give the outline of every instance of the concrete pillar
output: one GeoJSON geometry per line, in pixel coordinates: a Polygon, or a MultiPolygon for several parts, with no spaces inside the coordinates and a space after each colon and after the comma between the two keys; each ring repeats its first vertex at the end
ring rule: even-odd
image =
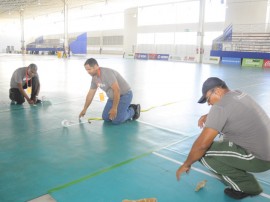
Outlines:
{"type": "Polygon", "coordinates": [[[66,49],[67,51],[69,47],[68,40],[68,0],[64,0],[64,49],[65,47],[64,53],[66,49]]]}
{"type": "Polygon", "coordinates": [[[200,8],[199,23],[199,27],[197,35],[197,55],[199,55],[199,63],[202,63],[203,57],[203,51],[202,51],[204,47],[204,30],[205,8],[205,0],[200,0],[200,8]]]}
{"type": "Polygon", "coordinates": [[[20,18],[21,32],[21,50],[22,54],[25,54],[25,47],[24,32],[24,11],[22,10],[20,10],[20,18]]]}
{"type": "Polygon", "coordinates": [[[138,17],[138,8],[129,8],[131,9],[126,9],[124,15],[124,53],[128,54],[129,53],[135,53],[136,49],[137,39],[137,35],[138,17]]]}

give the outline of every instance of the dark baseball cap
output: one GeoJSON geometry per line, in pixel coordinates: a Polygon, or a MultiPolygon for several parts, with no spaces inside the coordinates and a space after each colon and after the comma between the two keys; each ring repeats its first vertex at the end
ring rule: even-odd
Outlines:
{"type": "Polygon", "coordinates": [[[223,86],[227,87],[226,83],[222,80],[216,77],[212,77],[208,78],[203,84],[202,89],[202,94],[203,94],[201,98],[198,101],[198,103],[205,103],[207,98],[206,97],[206,93],[210,90],[216,87],[225,87],[223,86]]]}

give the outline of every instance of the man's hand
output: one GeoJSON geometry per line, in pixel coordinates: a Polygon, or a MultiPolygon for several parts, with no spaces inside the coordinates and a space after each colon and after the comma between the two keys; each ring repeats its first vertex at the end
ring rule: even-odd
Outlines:
{"type": "Polygon", "coordinates": [[[27,99],[27,102],[30,104],[34,104],[34,101],[30,99],[27,99]]]}
{"type": "Polygon", "coordinates": [[[79,115],[79,118],[83,117],[85,115],[86,111],[84,108],[79,115]]]}
{"type": "Polygon", "coordinates": [[[109,112],[109,116],[110,120],[114,120],[116,118],[117,114],[117,109],[111,108],[111,110],[109,112]]]}
{"type": "Polygon", "coordinates": [[[199,120],[198,121],[198,126],[201,128],[203,128],[206,121],[207,117],[208,114],[201,116],[199,120]]]}
{"type": "Polygon", "coordinates": [[[188,173],[190,170],[191,166],[189,166],[184,163],[182,166],[180,166],[176,172],[176,177],[179,182],[181,174],[185,172],[188,173]]]}

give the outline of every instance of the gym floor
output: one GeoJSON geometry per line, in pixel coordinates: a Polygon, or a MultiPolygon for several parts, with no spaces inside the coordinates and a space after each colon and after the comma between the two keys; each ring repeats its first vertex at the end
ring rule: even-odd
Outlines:
{"type": "MultiPolygon", "coordinates": [[[[179,182],[175,179],[175,173],[177,169],[186,158],[193,143],[200,132],[197,122],[201,115],[207,113],[210,108],[207,104],[201,105],[196,103],[200,96],[202,83],[209,77],[216,76],[226,81],[229,88],[242,90],[250,94],[266,111],[270,116],[270,69],[250,68],[243,68],[234,66],[201,64],[161,61],[149,61],[125,59],[119,56],[103,55],[73,56],[67,59],[59,58],[55,56],[35,55],[22,55],[0,54],[0,124],[1,128],[0,141],[0,201],[6,202],[41,201],[74,202],[120,202],[125,199],[157,198],[158,202],[192,202],[196,201],[207,202],[215,201],[226,202],[235,201],[222,193],[225,187],[221,182],[199,163],[194,164],[190,173],[182,176],[179,182]],[[84,121],[79,122],[78,116],[83,107],[86,95],[90,86],[91,78],[85,70],[83,64],[90,57],[96,58],[100,66],[112,68],[120,72],[133,88],[133,104],[141,103],[142,113],[138,120],[116,125],[105,123],[101,120],[93,120],[88,124],[87,118],[100,118],[105,102],[101,102],[97,95],[88,110],[84,121]],[[32,63],[37,64],[41,85],[40,97],[44,100],[43,104],[29,106],[26,102],[22,106],[11,105],[8,96],[10,79],[14,70],[32,63]],[[195,190],[197,183],[207,179],[205,187],[197,192],[195,190]],[[72,121],[73,125],[66,127],[61,126],[62,119],[72,121]]],[[[270,201],[270,172],[255,174],[264,191],[261,195],[241,200],[249,202],[256,202],[270,201]]]]}

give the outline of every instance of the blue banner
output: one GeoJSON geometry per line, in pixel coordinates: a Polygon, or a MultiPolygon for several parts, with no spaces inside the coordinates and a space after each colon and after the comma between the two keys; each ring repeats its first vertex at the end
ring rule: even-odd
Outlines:
{"type": "Polygon", "coordinates": [[[241,64],[241,58],[237,58],[227,57],[222,57],[221,63],[223,64],[238,65],[240,66],[241,64]]]}
{"type": "Polygon", "coordinates": [[[167,60],[165,61],[169,60],[169,54],[157,54],[157,60],[167,60]]]}
{"type": "Polygon", "coordinates": [[[136,60],[137,59],[147,60],[148,58],[148,54],[142,53],[136,53],[135,56],[136,60]]]}

